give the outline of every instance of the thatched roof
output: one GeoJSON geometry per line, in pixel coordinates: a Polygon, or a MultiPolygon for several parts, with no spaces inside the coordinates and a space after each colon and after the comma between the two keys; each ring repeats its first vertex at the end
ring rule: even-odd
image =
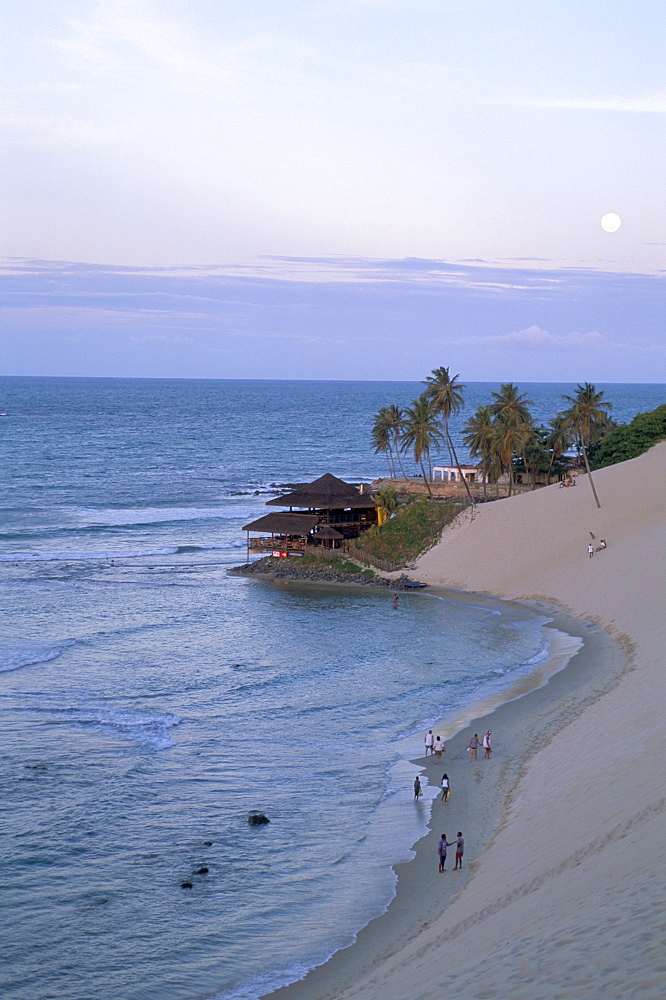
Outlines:
{"type": "Polygon", "coordinates": [[[361,494],[357,487],[347,483],[330,474],[326,474],[311,483],[303,485],[292,492],[268,501],[266,505],[284,506],[317,509],[374,508],[376,504],[369,494],[361,494]]]}
{"type": "Polygon", "coordinates": [[[345,537],[334,528],[328,525],[319,525],[317,529],[313,533],[317,538],[330,539],[341,539],[345,537]]]}
{"type": "Polygon", "coordinates": [[[268,533],[273,534],[288,534],[302,536],[306,536],[319,521],[319,515],[302,514],[285,512],[275,512],[263,516],[247,525],[243,526],[242,530],[268,533]]]}

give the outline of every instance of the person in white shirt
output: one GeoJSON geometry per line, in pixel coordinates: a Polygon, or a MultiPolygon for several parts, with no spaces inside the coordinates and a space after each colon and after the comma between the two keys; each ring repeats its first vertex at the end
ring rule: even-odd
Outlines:
{"type": "Polygon", "coordinates": [[[434,738],[433,731],[429,730],[425,737],[425,756],[427,757],[429,753],[434,753],[434,738]]]}

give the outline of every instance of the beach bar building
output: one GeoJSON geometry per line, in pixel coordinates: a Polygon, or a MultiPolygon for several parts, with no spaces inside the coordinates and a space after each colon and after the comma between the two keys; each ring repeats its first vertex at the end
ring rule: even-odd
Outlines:
{"type": "Polygon", "coordinates": [[[248,554],[251,549],[282,556],[301,555],[307,550],[338,549],[346,539],[355,538],[378,521],[377,505],[369,493],[330,474],[326,474],[313,482],[298,487],[291,492],[268,501],[266,506],[277,506],[288,509],[267,514],[243,527],[248,539],[248,554]]]}

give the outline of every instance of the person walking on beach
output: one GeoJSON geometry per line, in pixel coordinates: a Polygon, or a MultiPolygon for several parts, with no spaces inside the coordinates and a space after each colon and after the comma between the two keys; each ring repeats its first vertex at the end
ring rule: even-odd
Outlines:
{"type": "Polygon", "coordinates": [[[425,756],[427,757],[429,752],[432,753],[434,752],[434,738],[433,731],[429,730],[425,737],[425,756]]]}
{"type": "Polygon", "coordinates": [[[483,738],[484,755],[484,759],[490,759],[491,753],[491,745],[490,743],[491,731],[487,731],[483,738]]]}
{"type": "Polygon", "coordinates": [[[445,752],[445,747],[443,742],[439,736],[435,737],[434,749],[437,762],[441,761],[442,752],[445,752]]]}
{"type": "Polygon", "coordinates": [[[471,739],[467,748],[470,754],[470,761],[477,759],[477,754],[479,742],[478,734],[475,733],[471,739]]]}
{"type": "Polygon", "coordinates": [[[456,844],[455,861],[454,870],[462,867],[462,862],[464,851],[464,841],[462,832],[458,831],[456,838],[456,844]]]}
{"type": "Polygon", "coordinates": [[[439,841],[438,842],[439,868],[440,873],[445,871],[445,865],[447,854],[447,848],[453,845],[447,842],[445,833],[442,833],[439,841]]]}
{"type": "Polygon", "coordinates": [[[418,802],[419,797],[423,794],[421,785],[420,780],[417,775],[414,780],[414,802],[418,802]]]}
{"type": "Polygon", "coordinates": [[[594,553],[594,545],[591,541],[588,545],[588,550],[589,558],[592,558],[594,553]]]}
{"type": "Polygon", "coordinates": [[[441,784],[442,786],[442,801],[446,802],[450,794],[450,782],[447,774],[445,773],[442,778],[441,784]]]}

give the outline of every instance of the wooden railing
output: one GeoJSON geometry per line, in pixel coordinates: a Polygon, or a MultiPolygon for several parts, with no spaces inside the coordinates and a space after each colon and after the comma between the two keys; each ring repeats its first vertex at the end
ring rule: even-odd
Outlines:
{"type": "Polygon", "coordinates": [[[344,544],[344,552],[351,558],[365,565],[387,572],[397,571],[405,568],[405,563],[395,564],[374,555],[366,550],[353,539],[344,544]]]}

